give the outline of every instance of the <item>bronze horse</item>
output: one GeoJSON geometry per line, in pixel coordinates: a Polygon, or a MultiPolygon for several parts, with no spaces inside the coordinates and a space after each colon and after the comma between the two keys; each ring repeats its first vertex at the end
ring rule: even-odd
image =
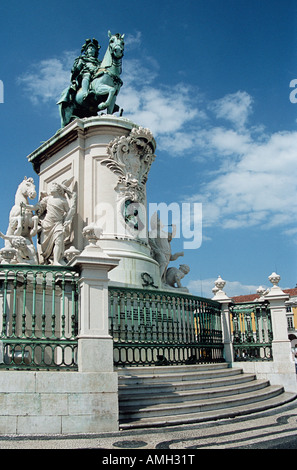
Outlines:
{"type": "Polygon", "coordinates": [[[76,118],[81,118],[85,117],[96,116],[98,112],[106,109],[107,114],[111,114],[119,110],[119,107],[115,104],[116,98],[123,83],[120,77],[122,70],[122,58],[124,54],[124,35],[118,34],[112,35],[109,31],[109,44],[103,60],[96,71],[90,83],[88,92],[86,97],[81,87],[76,92],[69,86],[62,94],[60,99],[57,103],[60,107],[61,124],[63,128],[70,122],[76,118]]]}

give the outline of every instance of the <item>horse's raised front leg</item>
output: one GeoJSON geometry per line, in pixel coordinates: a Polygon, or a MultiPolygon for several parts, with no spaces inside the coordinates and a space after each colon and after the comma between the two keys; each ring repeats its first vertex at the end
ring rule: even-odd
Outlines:
{"type": "Polygon", "coordinates": [[[115,93],[108,107],[107,108],[107,114],[113,114],[116,100],[116,95],[115,93]]]}
{"type": "Polygon", "coordinates": [[[116,91],[116,89],[107,85],[102,85],[100,88],[100,95],[105,95],[107,94],[108,96],[105,102],[100,103],[98,106],[98,110],[102,110],[108,108],[110,105],[112,101],[116,91]]]}

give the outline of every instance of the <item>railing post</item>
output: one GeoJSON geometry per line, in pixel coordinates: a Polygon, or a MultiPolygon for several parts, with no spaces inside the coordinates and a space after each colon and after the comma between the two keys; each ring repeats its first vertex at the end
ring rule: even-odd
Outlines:
{"type": "Polygon", "coordinates": [[[213,290],[215,296],[211,299],[221,303],[221,313],[222,329],[224,348],[224,358],[228,363],[232,363],[234,360],[234,355],[232,339],[230,319],[230,314],[229,307],[232,300],[224,293],[223,289],[226,283],[219,275],[218,278],[215,282],[215,287],[213,290]]]}
{"type": "Polygon", "coordinates": [[[286,295],[278,285],[280,278],[280,276],[275,273],[273,273],[268,277],[273,286],[265,297],[269,302],[271,317],[273,336],[272,346],[273,360],[273,371],[276,376],[274,383],[282,383],[287,391],[292,391],[296,393],[297,389],[296,384],[296,379],[295,366],[293,361],[290,343],[288,338],[288,334],[285,302],[290,298],[286,295]]]}
{"type": "Polygon", "coordinates": [[[114,259],[103,253],[99,246],[93,245],[88,245],[83,252],[72,260],[71,266],[75,267],[79,267],[80,273],[79,288],[80,286],[80,304],[78,342],[78,368],[79,372],[113,372],[113,338],[109,335],[108,318],[108,275],[109,271],[118,265],[118,260],[114,259]]]}

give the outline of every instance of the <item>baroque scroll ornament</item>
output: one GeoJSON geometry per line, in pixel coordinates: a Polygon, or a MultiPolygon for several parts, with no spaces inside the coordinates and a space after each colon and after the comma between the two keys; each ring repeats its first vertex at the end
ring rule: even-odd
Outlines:
{"type": "Polygon", "coordinates": [[[108,144],[107,151],[110,157],[100,162],[107,167],[118,176],[118,181],[115,190],[119,193],[120,197],[141,203],[144,202],[145,194],[145,185],[151,165],[155,158],[154,152],[155,142],[152,134],[150,130],[146,128],[138,127],[140,128],[133,128],[128,136],[117,137],[108,144]]]}

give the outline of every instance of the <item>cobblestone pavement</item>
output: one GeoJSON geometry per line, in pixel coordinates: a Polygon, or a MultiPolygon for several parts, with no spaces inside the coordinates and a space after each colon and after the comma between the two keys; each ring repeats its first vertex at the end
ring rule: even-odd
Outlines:
{"type": "Polygon", "coordinates": [[[95,449],[110,450],[112,454],[118,455],[119,451],[124,453],[129,449],[134,449],[138,451],[146,451],[152,449],[162,452],[177,450],[188,453],[202,449],[297,449],[297,399],[290,403],[265,412],[233,418],[197,424],[152,429],[143,429],[88,435],[58,436],[36,436],[32,437],[24,436],[0,436],[0,449],[95,449]]]}

